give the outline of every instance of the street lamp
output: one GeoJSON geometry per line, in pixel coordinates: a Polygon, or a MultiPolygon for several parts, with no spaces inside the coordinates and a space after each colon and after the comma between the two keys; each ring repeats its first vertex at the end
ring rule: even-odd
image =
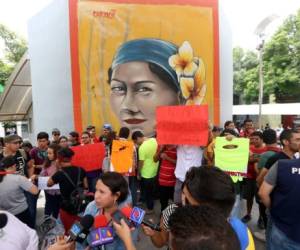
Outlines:
{"type": "Polygon", "coordinates": [[[263,85],[264,87],[263,78],[263,52],[265,40],[264,37],[265,36],[264,32],[267,26],[273,21],[280,16],[276,15],[273,14],[265,18],[259,23],[254,32],[254,34],[258,36],[260,40],[260,44],[258,45],[257,49],[259,52],[259,101],[259,129],[261,129],[262,125],[262,113],[263,95],[263,85]]]}

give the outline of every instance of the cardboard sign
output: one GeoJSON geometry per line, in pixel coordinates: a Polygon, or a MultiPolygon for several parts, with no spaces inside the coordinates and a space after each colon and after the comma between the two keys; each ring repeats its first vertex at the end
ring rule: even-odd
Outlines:
{"type": "Polygon", "coordinates": [[[83,145],[72,147],[71,148],[75,154],[73,157],[72,161],[72,165],[81,167],[86,171],[88,172],[94,170],[101,169],[102,167],[102,163],[105,156],[105,147],[103,143],[97,143],[93,144],[83,145]]]}
{"type": "Polygon", "coordinates": [[[113,140],[111,156],[111,171],[114,171],[120,173],[127,173],[132,171],[133,163],[133,161],[134,145],[132,141],[122,140],[113,140]]]}
{"type": "Polygon", "coordinates": [[[249,156],[249,139],[245,138],[235,138],[229,141],[224,137],[217,137],[216,140],[214,152],[215,154],[215,165],[232,176],[246,176],[247,172],[247,168],[249,156]]]}
{"type": "Polygon", "coordinates": [[[189,145],[206,146],[208,141],[208,109],[207,105],[189,105],[187,106],[166,106],[157,108],[156,112],[157,126],[157,138],[158,144],[185,145],[189,145]]]}

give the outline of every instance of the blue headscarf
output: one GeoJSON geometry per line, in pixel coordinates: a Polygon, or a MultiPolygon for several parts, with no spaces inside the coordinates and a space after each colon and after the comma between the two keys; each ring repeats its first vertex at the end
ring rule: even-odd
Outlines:
{"type": "Polygon", "coordinates": [[[178,91],[180,89],[176,72],[170,66],[168,61],[170,57],[178,52],[178,47],[170,42],[157,39],[152,39],[149,38],[145,39],[138,39],[129,41],[122,44],[117,51],[113,59],[111,70],[115,69],[118,65],[130,62],[136,61],[152,63],[160,67],[172,78],[174,86],[178,91]]]}

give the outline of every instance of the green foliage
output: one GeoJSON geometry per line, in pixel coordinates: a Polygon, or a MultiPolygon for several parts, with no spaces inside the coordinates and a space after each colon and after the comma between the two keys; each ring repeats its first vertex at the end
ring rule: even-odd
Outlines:
{"type": "Polygon", "coordinates": [[[244,102],[248,104],[248,103],[257,102],[258,92],[258,59],[256,53],[249,51],[243,49],[238,47],[233,49],[233,59],[234,63],[233,67],[234,71],[233,79],[234,85],[234,94],[240,97],[244,102]]]}
{"type": "MultiPolygon", "coordinates": [[[[276,99],[276,102],[300,102],[300,9],[296,15],[293,15],[287,18],[270,40],[265,44],[263,56],[264,88],[264,100],[273,93],[276,99]]],[[[256,52],[247,51],[240,48],[234,48],[233,52],[234,66],[234,94],[241,97],[243,103],[255,103],[258,99],[258,85],[259,81],[258,74],[258,57],[256,52]]]]}
{"type": "Polygon", "coordinates": [[[14,67],[19,61],[27,49],[26,41],[15,33],[11,31],[7,28],[4,25],[0,24],[0,38],[3,42],[5,47],[4,52],[5,58],[1,59],[0,60],[0,83],[3,87],[4,86],[11,73],[12,72],[14,67]]]}

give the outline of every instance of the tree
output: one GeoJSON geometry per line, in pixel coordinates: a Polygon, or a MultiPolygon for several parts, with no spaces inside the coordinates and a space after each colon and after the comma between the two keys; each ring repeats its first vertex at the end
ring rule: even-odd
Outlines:
{"type": "Polygon", "coordinates": [[[265,46],[264,54],[263,58],[264,62],[265,88],[267,92],[275,94],[276,102],[300,102],[300,9],[296,15],[292,15],[286,19],[282,26],[277,31],[265,46]]]}
{"type": "Polygon", "coordinates": [[[27,49],[27,46],[26,41],[15,33],[11,31],[6,27],[4,25],[0,24],[0,39],[2,39],[5,47],[4,50],[4,58],[0,59],[0,90],[2,89],[5,84],[11,73],[12,72],[14,67],[19,61],[27,49]]]}
{"type": "Polygon", "coordinates": [[[258,60],[257,55],[254,51],[245,50],[239,47],[233,49],[233,67],[234,73],[233,77],[234,87],[234,95],[239,98],[239,100],[236,100],[234,104],[238,104],[241,99],[243,102],[248,104],[253,102],[257,102],[258,98],[258,60]]]}
{"type": "MultiPolygon", "coordinates": [[[[263,54],[264,90],[264,104],[272,93],[275,97],[277,103],[284,102],[300,102],[300,9],[296,15],[292,15],[285,20],[268,42],[265,43],[263,54]]],[[[239,98],[239,100],[246,104],[258,102],[258,85],[259,81],[258,74],[258,57],[256,52],[244,50],[241,48],[233,48],[234,72],[234,95],[239,98]]],[[[235,98],[235,104],[240,103],[235,98]]]]}

